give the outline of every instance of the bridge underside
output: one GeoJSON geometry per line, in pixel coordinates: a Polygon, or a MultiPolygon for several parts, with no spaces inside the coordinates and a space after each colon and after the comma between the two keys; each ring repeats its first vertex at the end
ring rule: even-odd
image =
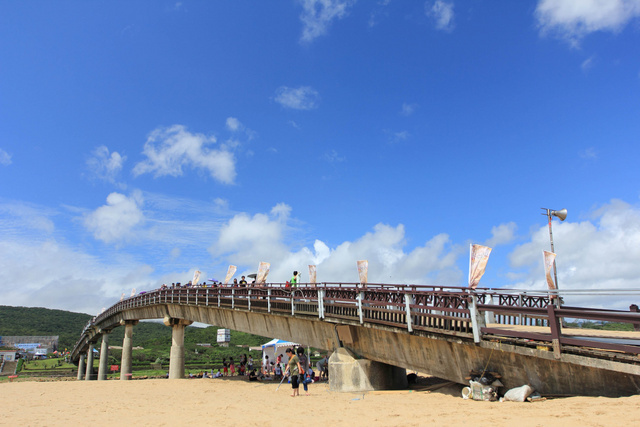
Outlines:
{"type": "Polygon", "coordinates": [[[373,327],[352,322],[333,319],[329,321],[311,317],[293,316],[208,307],[170,304],[157,305],[128,309],[106,319],[96,326],[104,330],[109,330],[119,325],[121,320],[158,319],[168,317],[187,320],[269,337],[275,337],[302,343],[332,351],[342,345],[363,358],[425,373],[467,385],[470,370],[502,373],[501,381],[507,389],[529,383],[543,395],[582,395],[615,396],[637,394],[640,390],[640,366],[570,354],[562,354],[560,359],[556,360],[552,352],[491,341],[484,341],[475,345],[471,334],[447,335],[436,332],[415,331],[411,333],[401,329],[377,325],[373,327]]]}

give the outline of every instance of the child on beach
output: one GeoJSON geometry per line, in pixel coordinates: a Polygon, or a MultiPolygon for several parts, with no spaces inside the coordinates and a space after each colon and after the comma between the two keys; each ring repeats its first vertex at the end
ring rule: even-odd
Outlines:
{"type": "Polygon", "coordinates": [[[280,364],[276,364],[274,368],[275,376],[277,380],[280,380],[282,376],[282,370],[280,364]]]}
{"type": "Polygon", "coordinates": [[[235,366],[234,361],[232,357],[230,357],[229,362],[231,374],[231,376],[235,376],[235,366]]]}
{"type": "Polygon", "coordinates": [[[223,366],[223,370],[224,376],[227,376],[228,374],[228,361],[227,363],[226,358],[223,358],[223,362],[222,360],[223,366]]]}

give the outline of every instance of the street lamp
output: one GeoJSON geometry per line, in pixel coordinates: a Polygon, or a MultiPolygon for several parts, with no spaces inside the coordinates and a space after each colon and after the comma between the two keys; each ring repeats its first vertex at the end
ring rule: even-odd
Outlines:
{"type": "MultiPolygon", "coordinates": [[[[551,248],[551,252],[555,253],[553,241],[552,228],[552,217],[554,216],[558,218],[562,221],[566,220],[567,214],[567,209],[562,209],[558,211],[545,208],[541,208],[546,212],[542,214],[548,216],[548,222],[550,238],[551,248]]],[[[558,290],[558,284],[556,264],[555,258],[554,260],[553,266],[554,272],[554,277],[556,288],[558,290]]],[[[557,300],[559,306],[560,300],[559,294],[557,300]]]]}

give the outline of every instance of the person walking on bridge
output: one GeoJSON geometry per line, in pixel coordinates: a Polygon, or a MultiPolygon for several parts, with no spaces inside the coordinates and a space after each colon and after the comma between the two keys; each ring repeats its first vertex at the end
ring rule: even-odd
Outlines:
{"type": "Polygon", "coordinates": [[[293,271],[293,276],[291,279],[291,287],[293,288],[297,287],[298,282],[298,278],[299,274],[298,271],[293,271]]]}

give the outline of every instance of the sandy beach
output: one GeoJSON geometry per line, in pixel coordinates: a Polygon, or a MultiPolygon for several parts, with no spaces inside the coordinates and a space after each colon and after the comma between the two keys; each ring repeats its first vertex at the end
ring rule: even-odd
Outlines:
{"type": "Polygon", "coordinates": [[[277,390],[278,382],[250,382],[239,378],[170,380],[156,379],[126,381],[20,381],[0,384],[0,399],[2,406],[0,425],[56,426],[61,425],[106,425],[171,426],[215,424],[225,426],[281,426],[286,423],[299,423],[306,426],[334,425],[367,426],[475,425],[480,426],[614,426],[634,424],[640,417],[640,396],[618,398],[578,397],[555,399],[532,403],[496,402],[479,402],[461,399],[460,392],[462,386],[453,385],[434,391],[419,391],[413,390],[360,393],[332,393],[326,383],[311,384],[310,396],[290,397],[291,387],[285,383],[277,390]]]}

